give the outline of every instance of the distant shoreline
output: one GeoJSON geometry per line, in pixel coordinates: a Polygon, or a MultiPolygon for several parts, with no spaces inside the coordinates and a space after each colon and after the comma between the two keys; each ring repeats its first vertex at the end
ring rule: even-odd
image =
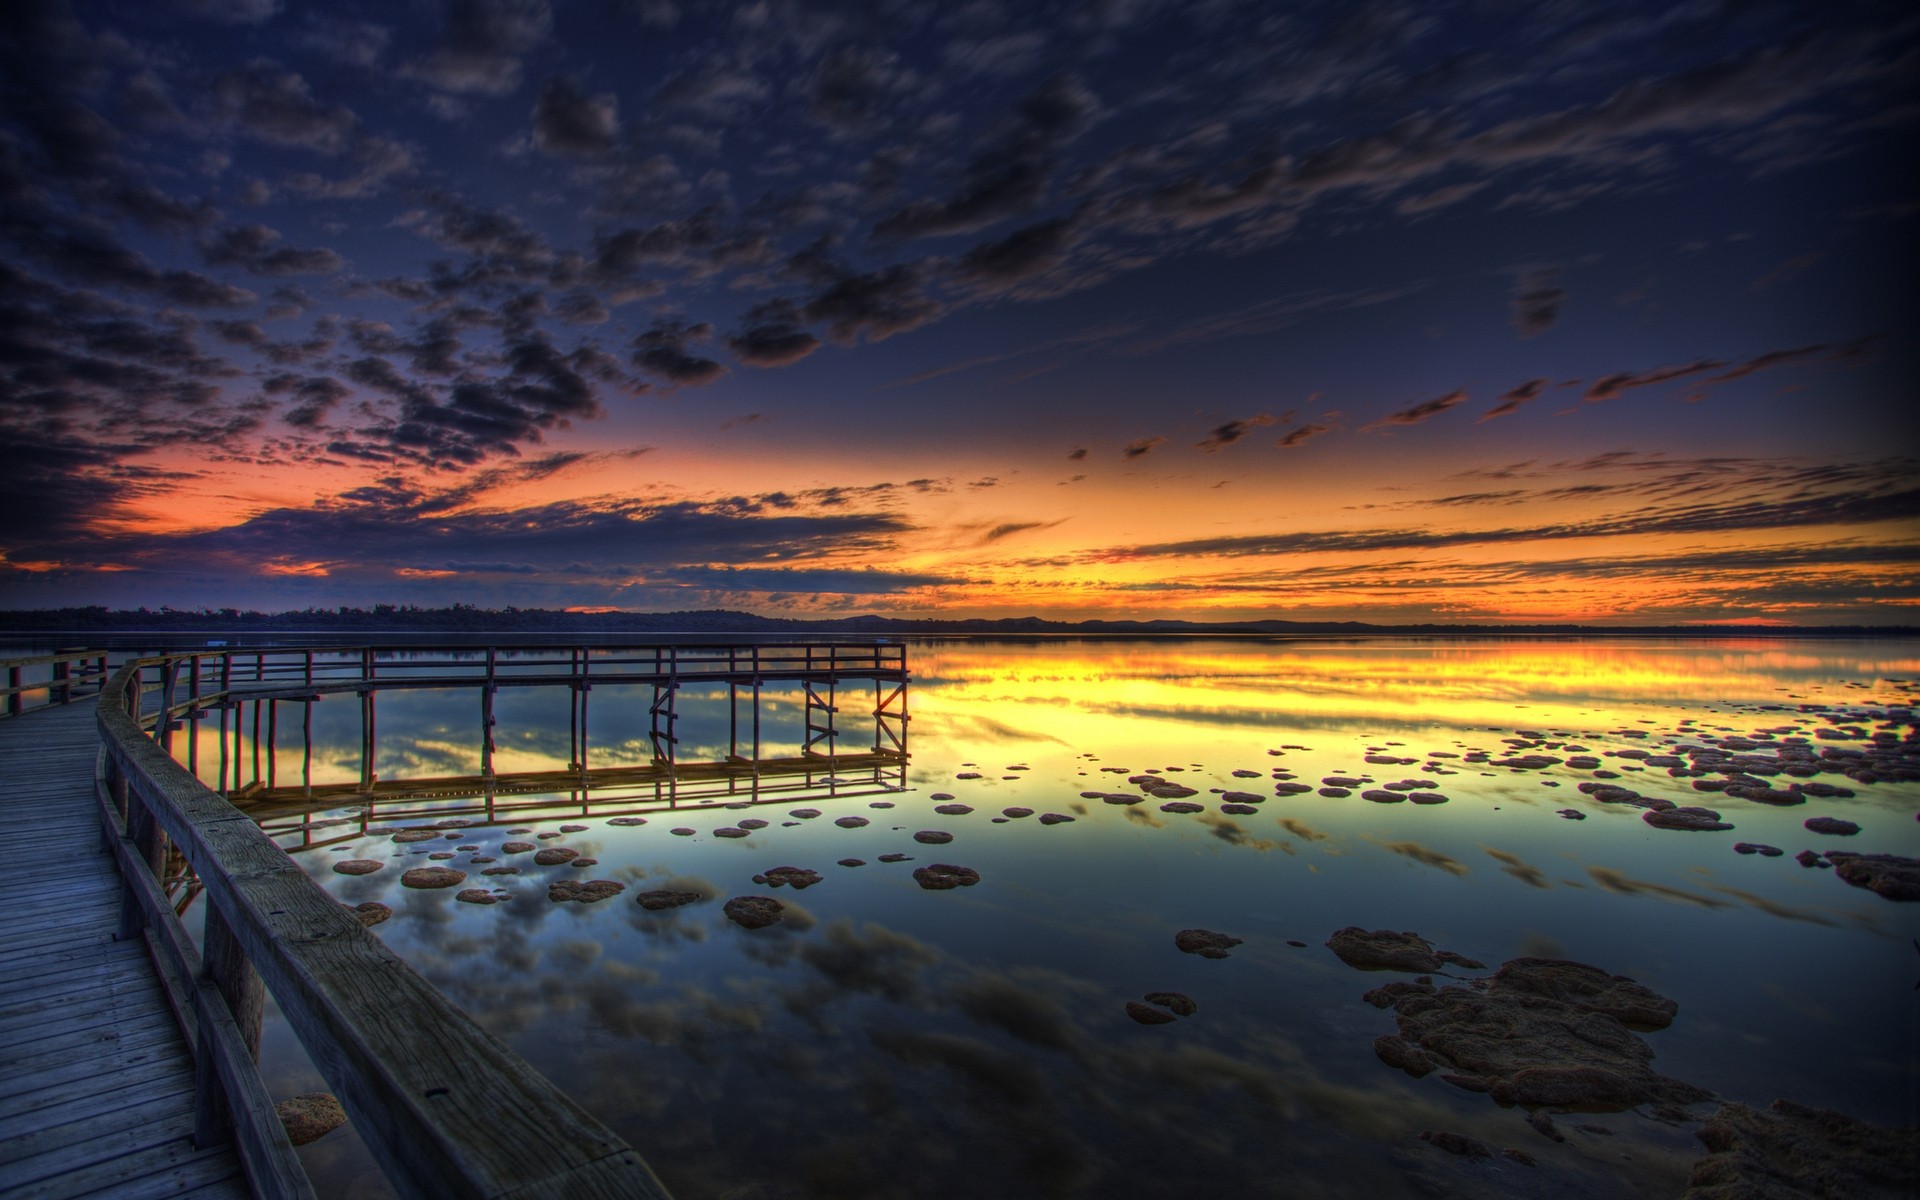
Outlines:
{"type": "Polygon", "coordinates": [[[589,613],[527,609],[485,610],[463,606],[441,609],[378,606],[372,610],[355,609],[262,613],[237,611],[151,612],[100,609],[0,610],[0,638],[29,642],[185,644],[224,640],[230,645],[292,642],[344,644],[422,640],[509,643],[517,641],[630,641],[644,639],[908,638],[1161,640],[1185,638],[1434,638],[1488,640],[1504,638],[1823,639],[1908,639],[1920,637],[1920,626],[1636,625],[1436,623],[1396,624],[1270,620],[1237,622],[1100,620],[1068,622],[1033,617],[986,620],[905,619],[868,616],[820,620],[771,618],[730,610],[660,613],[589,613]]]}

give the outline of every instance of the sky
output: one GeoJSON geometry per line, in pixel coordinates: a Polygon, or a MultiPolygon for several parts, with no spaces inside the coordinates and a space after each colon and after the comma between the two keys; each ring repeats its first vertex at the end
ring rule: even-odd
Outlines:
{"type": "Polygon", "coordinates": [[[0,32],[0,605],[290,609],[373,603],[966,617],[1915,624],[1920,590],[1920,444],[1916,444],[1915,229],[1920,17],[1908,4],[1084,2],[681,3],[676,0],[140,0],[131,4],[8,0],[0,32]]]}

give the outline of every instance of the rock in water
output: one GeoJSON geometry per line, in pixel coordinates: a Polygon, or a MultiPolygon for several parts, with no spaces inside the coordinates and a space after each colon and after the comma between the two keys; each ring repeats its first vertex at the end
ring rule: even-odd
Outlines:
{"type": "Polygon", "coordinates": [[[370,927],[384,922],[392,917],[392,909],[385,904],[375,901],[367,901],[352,907],[351,911],[364,927],[370,927]]]}
{"type": "Polygon", "coordinates": [[[779,866],[754,876],[754,882],[771,887],[791,886],[796,890],[802,890],[822,881],[823,876],[811,869],[788,866],[779,866]]]}
{"type": "Polygon", "coordinates": [[[932,845],[941,845],[950,843],[953,839],[953,834],[944,831],[924,830],[915,833],[913,837],[916,842],[932,845]]]}
{"type": "Polygon", "coordinates": [[[782,919],[784,906],[774,898],[762,896],[737,896],[726,902],[723,911],[729,919],[748,929],[758,929],[774,924],[782,919]]]}
{"type": "Polygon", "coordinates": [[[579,881],[575,880],[562,880],[549,884],[548,899],[557,902],[569,902],[592,903],[612,897],[624,890],[625,884],[608,880],[579,881]]]}
{"type": "Polygon", "coordinates": [[[1878,1127],[1835,1112],[1777,1100],[1764,1112],[1735,1103],[1724,1104],[1696,1134],[1711,1153],[1694,1164],[1685,1200],[1809,1200],[1828,1197],[1881,1198],[1910,1197],[1920,1193],[1920,1127],[1878,1127]]]}
{"type": "Polygon", "coordinates": [[[976,885],[981,878],[978,872],[972,868],[947,864],[931,864],[914,870],[913,877],[924,890],[948,890],[958,887],[970,887],[976,885]]]}
{"type": "Polygon", "coordinates": [[[1128,1000],[1124,1006],[1128,1016],[1138,1023],[1145,1025],[1171,1024],[1176,1018],[1170,1013],[1137,1001],[1128,1000]]]}
{"type": "Polygon", "coordinates": [[[1437,951],[1423,938],[1412,932],[1366,931],[1356,927],[1348,927],[1334,933],[1325,945],[1350,966],[1365,970],[1393,970],[1423,973],[1439,971],[1449,964],[1475,970],[1484,969],[1484,964],[1450,951],[1437,951]]]}
{"type": "Polygon", "coordinates": [[[1881,854],[1859,854],[1842,851],[1829,851],[1826,856],[1833,866],[1837,875],[1851,885],[1868,889],[1889,900],[1904,901],[1920,900],[1920,859],[1881,854]]]}
{"type": "Polygon", "coordinates": [[[369,874],[381,869],[385,864],[377,860],[359,859],[352,859],[336,862],[333,866],[333,871],[337,873],[356,876],[369,874]]]}
{"type": "Polygon", "coordinates": [[[636,898],[639,905],[649,911],[658,911],[674,908],[700,900],[702,896],[699,892],[667,890],[661,889],[639,893],[636,898]]]}
{"type": "Polygon", "coordinates": [[[1426,984],[1397,982],[1369,993],[1368,1001],[1397,1010],[1400,1039],[1455,1072],[1442,1077],[1468,1090],[1484,1092],[1501,1104],[1617,1112],[1646,1103],[1687,1104],[1712,1098],[1705,1089],[1654,1073],[1649,1066],[1654,1051],[1613,1013],[1669,1021],[1678,1006],[1630,981],[1585,965],[1557,960],[1519,959],[1503,965],[1484,985],[1437,988],[1426,984]]]}
{"type": "Polygon", "coordinates": [[[1216,959],[1228,957],[1230,948],[1244,943],[1243,939],[1203,929],[1184,929],[1175,934],[1175,944],[1182,952],[1216,959]]]}
{"type": "Polygon", "coordinates": [[[1149,993],[1143,997],[1147,1002],[1167,1009],[1180,1017],[1192,1016],[1197,1010],[1197,1004],[1188,996],[1182,993],[1161,991],[1149,993]]]}
{"type": "Polygon", "coordinates": [[[466,873],[457,869],[441,867],[412,868],[404,873],[401,880],[403,886],[415,889],[438,889],[456,886],[467,878],[466,873]]]}
{"type": "Polygon", "coordinates": [[[1642,815],[1645,823],[1661,829],[1692,831],[1715,831],[1735,828],[1732,824],[1721,821],[1717,811],[1702,807],[1689,806],[1647,811],[1642,815]]]}
{"type": "Polygon", "coordinates": [[[562,847],[550,847],[538,851],[533,859],[537,865],[548,866],[566,864],[578,856],[578,851],[562,847]]]}
{"type": "Polygon", "coordinates": [[[345,1124],[348,1118],[338,1100],[331,1093],[318,1092],[299,1095],[276,1103],[275,1110],[293,1146],[301,1146],[313,1142],[345,1124]]]}
{"type": "Polygon", "coordinates": [[[1853,822],[1841,819],[1828,817],[1816,817],[1804,821],[1804,827],[1813,832],[1839,836],[1851,836],[1860,832],[1860,826],[1853,822]]]}

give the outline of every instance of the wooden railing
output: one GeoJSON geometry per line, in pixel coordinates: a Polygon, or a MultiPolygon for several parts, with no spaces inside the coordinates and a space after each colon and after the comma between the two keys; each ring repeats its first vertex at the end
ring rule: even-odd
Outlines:
{"type": "MultiPolygon", "coordinates": [[[[220,1139],[230,1127],[257,1195],[297,1197],[312,1195],[252,1065],[264,995],[269,992],[397,1192],[407,1197],[667,1197],[641,1156],[458,1008],[368,931],[248,818],[185,771],[145,730],[167,728],[170,697],[162,696],[158,712],[144,711],[142,673],[165,675],[180,657],[128,663],[106,682],[97,713],[104,748],[99,786],[105,825],[128,882],[124,933],[148,938],[177,1011],[195,1043],[199,1139],[220,1139]],[[187,860],[204,888],[204,955],[195,954],[156,877],[169,845],[187,860]]],[[[234,658],[251,652],[192,655],[196,689],[206,657],[230,683],[234,658]]],[[[374,678],[375,652],[353,665],[374,678]]]]}
{"type": "Polygon", "coordinates": [[[67,703],[85,696],[97,695],[108,679],[107,655],[98,651],[89,650],[0,661],[6,672],[4,714],[11,716],[35,708],[67,703]]]}

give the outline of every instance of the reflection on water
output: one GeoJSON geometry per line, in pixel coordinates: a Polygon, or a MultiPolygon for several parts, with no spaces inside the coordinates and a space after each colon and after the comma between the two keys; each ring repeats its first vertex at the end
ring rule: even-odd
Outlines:
{"type": "MultiPolygon", "coordinates": [[[[298,706],[261,762],[257,816],[337,898],[394,907],[379,936],[640,1150],[679,1197],[1037,1196],[1677,1195],[1699,1150],[1688,1115],[1641,1110],[1559,1118],[1565,1142],[1552,1142],[1485,1095],[1387,1067],[1372,1046],[1396,1024],[1360,994],[1400,975],[1355,971],[1323,945],[1340,928],[1409,930],[1490,966],[1523,955],[1569,958],[1634,978],[1680,1005],[1672,1027],[1648,1035],[1658,1072],[1758,1106],[1779,1096],[1883,1123],[1914,1120],[1913,946],[1920,913],[1794,861],[1803,848],[1920,855],[1920,782],[1865,770],[1866,751],[1906,736],[1920,646],[1885,642],[1381,641],[1338,643],[1187,642],[933,643],[914,646],[912,758],[743,770],[737,715],[722,698],[686,698],[675,773],[659,778],[646,694],[599,689],[583,725],[563,688],[500,694],[491,765],[532,790],[484,790],[475,697],[449,688],[378,696],[377,791],[365,787],[360,701],[347,695],[298,706]],[[1718,811],[1730,831],[1659,830],[1596,784],[1718,811]],[[435,861],[511,896],[489,907],[399,886],[402,871],[435,861]],[[1418,1137],[1435,1129],[1526,1152],[1537,1164],[1455,1158],[1418,1137]],[[726,919],[722,902],[739,895],[775,896],[784,919],[754,931],[726,919]],[[1125,1008],[1153,991],[1190,996],[1193,1015],[1143,1026],[1125,1008]],[[550,882],[594,879],[626,886],[597,904],[549,900],[550,882]],[[1180,952],[1173,935],[1190,928],[1241,938],[1224,959],[1180,952]],[[911,872],[937,862],[974,868],[978,885],[927,891],[911,872]],[[801,893],[752,881],[778,865],[813,869],[825,879],[801,893]],[[578,851],[570,864],[539,866],[508,842],[578,851]],[[694,893],[688,904],[649,912],[635,898],[658,889],[694,893]],[[1858,823],[1851,838],[1808,832],[1814,815],[1858,823]],[[580,787],[582,733],[604,777],[580,787]],[[348,858],[389,864],[357,878],[331,870],[348,858]],[[1734,853],[1736,841],[1781,847],[1783,857],[1734,853]]],[[[763,756],[802,758],[810,706],[793,691],[762,697],[763,756]]],[[[369,1169],[346,1132],[303,1150],[323,1195],[361,1186],[369,1169]]],[[[283,1027],[270,1022],[264,1059],[277,1095],[322,1086],[283,1027]]],[[[202,722],[196,759],[253,762],[256,721],[224,742],[202,722]]],[[[839,704],[841,722],[871,720],[863,699],[839,704]]]]}

